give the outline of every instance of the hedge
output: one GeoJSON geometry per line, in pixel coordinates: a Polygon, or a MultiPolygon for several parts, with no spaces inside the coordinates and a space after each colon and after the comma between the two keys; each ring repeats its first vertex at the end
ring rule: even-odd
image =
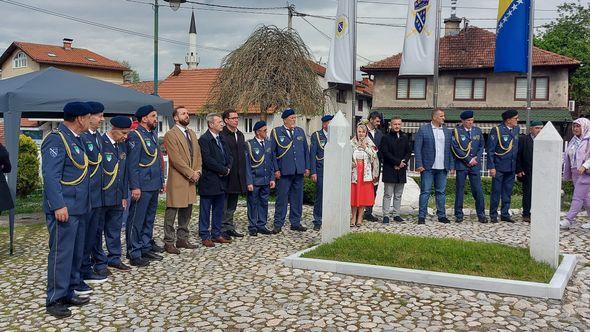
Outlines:
{"type": "Polygon", "coordinates": [[[34,141],[29,137],[21,134],[19,138],[19,152],[18,161],[17,184],[17,195],[21,197],[25,197],[39,188],[40,188],[40,184],[39,169],[40,165],[38,157],[38,148],[34,141]]]}

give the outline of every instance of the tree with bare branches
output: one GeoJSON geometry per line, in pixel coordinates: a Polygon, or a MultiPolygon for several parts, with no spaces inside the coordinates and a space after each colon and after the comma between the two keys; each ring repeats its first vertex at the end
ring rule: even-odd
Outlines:
{"type": "Polygon", "coordinates": [[[213,87],[210,99],[208,104],[219,110],[234,109],[241,113],[259,109],[264,119],[268,112],[277,111],[288,107],[293,108],[300,114],[311,116],[321,114],[324,106],[324,93],[318,82],[318,76],[312,67],[313,63],[309,50],[300,37],[294,30],[280,29],[275,26],[261,26],[246,40],[244,44],[226,56],[222,62],[220,75],[213,87]]]}

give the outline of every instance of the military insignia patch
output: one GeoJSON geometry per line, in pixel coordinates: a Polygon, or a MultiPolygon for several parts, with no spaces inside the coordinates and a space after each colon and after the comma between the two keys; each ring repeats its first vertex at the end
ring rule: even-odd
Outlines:
{"type": "Polygon", "coordinates": [[[92,152],[94,147],[92,143],[88,142],[90,143],[87,143],[87,147],[90,152],[92,152]]]}
{"type": "Polygon", "coordinates": [[[303,137],[301,136],[297,136],[297,140],[302,141],[303,141],[303,137]]]}
{"type": "Polygon", "coordinates": [[[464,135],[459,135],[461,136],[461,140],[464,141],[466,140],[466,136],[464,135]]]}
{"type": "Polygon", "coordinates": [[[111,153],[106,153],[105,156],[105,160],[106,158],[107,162],[110,162],[112,160],[113,156],[113,154],[111,153]]]}
{"type": "Polygon", "coordinates": [[[480,139],[480,135],[477,135],[473,136],[472,140],[479,140],[480,139]]]}
{"type": "Polygon", "coordinates": [[[132,150],[133,149],[135,148],[135,142],[133,141],[129,141],[129,144],[132,150]]]}
{"type": "Polygon", "coordinates": [[[271,151],[270,147],[267,147],[266,150],[267,153],[270,153],[271,151]]]}
{"type": "Polygon", "coordinates": [[[257,154],[261,151],[259,150],[261,149],[257,148],[252,149],[254,150],[255,154],[257,154]]]}
{"type": "Polygon", "coordinates": [[[120,152],[119,155],[119,160],[124,160],[126,157],[126,153],[124,152],[120,152]]]}
{"type": "Polygon", "coordinates": [[[57,148],[59,147],[51,147],[53,148],[49,148],[49,150],[50,156],[54,158],[57,157],[59,149],[57,148]]]}
{"type": "Polygon", "coordinates": [[[507,142],[509,140],[509,136],[507,135],[502,135],[504,141],[507,142]]]}
{"type": "Polygon", "coordinates": [[[151,147],[151,142],[149,139],[147,142],[146,140],[146,145],[149,147],[151,147]]]}
{"type": "Polygon", "coordinates": [[[75,147],[74,145],[74,150],[78,155],[80,153],[80,149],[77,145],[75,147]]]}
{"type": "Polygon", "coordinates": [[[285,139],[285,136],[279,136],[279,139],[281,143],[283,143],[285,139]]]}

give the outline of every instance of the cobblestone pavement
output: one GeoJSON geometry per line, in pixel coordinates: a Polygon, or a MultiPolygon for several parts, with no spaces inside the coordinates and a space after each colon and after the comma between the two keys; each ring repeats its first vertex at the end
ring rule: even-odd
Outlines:
{"type": "MultiPolygon", "coordinates": [[[[531,330],[580,331],[590,329],[590,265],[588,259],[589,233],[577,225],[573,230],[562,232],[561,245],[564,252],[579,254],[581,261],[562,301],[537,299],[356,277],[286,268],[281,263],[281,258],[319,242],[319,233],[311,230],[302,234],[286,230],[281,235],[251,237],[247,236],[230,244],[209,249],[183,250],[180,256],[166,255],[163,261],[153,263],[148,267],[127,273],[115,272],[108,282],[96,286],[89,305],[79,308],[73,307],[73,316],[62,321],[44,314],[47,248],[47,233],[42,224],[17,229],[17,254],[13,258],[7,255],[6,232],[0,234],[0,330],[80,330],[220,331],[384,331],[531,330]]],[[[525,247],[530,228],[525,223],[484,225],[476,222],[442,225],[429,220],[424,228],[413,224],[389,224],[368,223],[357,231],[375,230],[400,233],[498,242],[525,247]]],[[[239,228],[245,232],[245,210],[242,206],[237,213],[239,228]]],[[[156,235],[162,237],[162,220],[158,219],[156,235]]],[[[305,220],[310,221],[311,209],[307,206],[304,211],[305,220]]],[[[197,222],[194,217],[190,227],[195,230],[197,222]]],[[[192,242],[198,242],[194,231],[192,242]]]]}

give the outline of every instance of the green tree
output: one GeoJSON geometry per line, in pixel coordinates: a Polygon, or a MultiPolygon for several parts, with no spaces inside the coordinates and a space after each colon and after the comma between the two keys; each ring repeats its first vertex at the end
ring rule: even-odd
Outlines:
{"type": "Polygon", "coordinates": [[[590,65],[590,24],[590,5],[585,6],[577,2],[568,2],[558,6],[558,18],[551,22],[543,26],[544,30],[539,37],[535,39],[535,46],[549,51],[576,59],[582,62],[582,66],[576,70],[570,78],[570,97],[575,100],[578,107],[578,115],[583,114],[588,114],[590,110],[590,65]]]}
{"type": "Polygon", "coordinates": [[[40,184],[39,169],[40,165],[38,155],[38,148],[34,141],[29,137],[21,134],[19,138],[19,152],[18,161],[17,184],[17,195],[21,197],[25,197],[39,188],[40,184]]]}
{"type": "Polygon", "coordinates": [[[137,83],[140,81],[140,77],[138,72],[131,67],[128,61],[125,60],[120,62],[120,64],[130,69],[129,71],[125,71],[123,74],[123,78],[125,83],[137,83]]]}

